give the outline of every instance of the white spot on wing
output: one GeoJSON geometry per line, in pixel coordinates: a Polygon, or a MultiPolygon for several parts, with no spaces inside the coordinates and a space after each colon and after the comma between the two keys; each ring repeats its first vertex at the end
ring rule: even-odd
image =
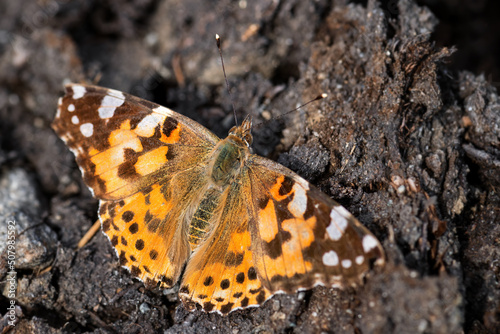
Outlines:
{"type": "Polygon", "coordinates": [[[86,92],[86,90],[84,86],[78,85],[73,85],[72,87],[71,85],[73,92],[73,99],[78,99],[84,96],[86,92]]]}
{"type": "Polygon", "coordinates": [[[361,265],[364,261],[364,256],[360,255],[356,257],[355,260],[356,264],[361,265]]]}
{"type": "Polygon", "coordinates": [[[302,186],[305,190],[309,190],[309,183],[307,181],[300,177],[296,176],[295,178],[294,176],[294,181],[302,186]]]}
{"type": "Polygon", "coordinates": [[[172,116],[174,112],[166,107],[158,106],[158,107],[153,109],[154,112],[163,115],[168,116],[172,116]]]}
{"type": "Polygon", "coordinates": [[[344,217],[347,218],[351,216],[351,213],[344,208],[345,207],[338,205],[340,206],[336,206],[335,209],[337,212],[338,213],[344,217]]]}
{"type": "Polygon", "coordinates": [[[351,267],[352,265],[352,261],[348,259],[345,259],[341,261],[342,267],[346,268],[346,269],[351,267]]]}
{"type": "Polygon", "coordinates": [[[344,233],[348,225],[344,212],[348,215],[351,214],[341,206],[337,206],[332,209],[330,215],[331,221],[329,225],[326,229],[330,238],[333,240],[339,240],[344,233]]]}
{"type": "Polygon", "coordinates": [[[125,100],[125,96],[124,95],[121,91],[110,89],[108,89],[108,93],[107,96],[111,96],[115,97],[119,99],[125,100]]]}
{"type": "Polygon", "coordinates": [[[362,245],[365,252],[366,253],[370,252],[370,251],[378,246],[378,241],[371,235],[365,235],[362,241],[362,245]]]}
{"type": "Polygon", "coordinates": [[[72,116],[71,120],[73,124],[78,124],[79,122],[79,118],[75,115],[73,116],[72,116]]]}
{"type": "Polygon", "coordinates": [[[300,217],[305,213],[307,206],[307,198],[306,193],[303,187],[300,186],[300,184],[296,183],[293,185],[294,195],[293,200],[289,203],[288,208],[291,213],[296,217],[300,217]]]}
{"type": "Polygon", "coordinates": [[[149,137],[153,136],[155,132],[155,128],[163,123],[166,117],[166,116],[153,113],[144,117],[141,121],[137,126],[138,127],[134,130],[138,136],[149,137]]]}
{"type": "Polygon", "coordinates": [[[68,111],[71,112],[72,112],[76,109],[75,108],[74,104],[70,104],[68,107],[68,111]]]}
{"type": "Polygon", "coordinates": [[[324,253],[322,259],[323,263],[328,266],[334,266],[338,265],[339,261],[339,259],[337,254],[335,251],[331,250],[331,251],[324,253]]]}
{"type": "Polygon", "coordinates": [[[91,123],[85,123],[80,126],[80,130],[83,136],[88,137],[92,136],[93,134],[93,124],[91,123]]]}
{"type": "Polygon", "coordinates": [[[119,107],[123,104],[125,100],[125,96],[121,92],[114,90],[109,90],[107,95],[106,95],[101,102],[101,105],[98,110],[100,119],[107,119],[113,117],[115,111],[117,107],[119,107]]]}

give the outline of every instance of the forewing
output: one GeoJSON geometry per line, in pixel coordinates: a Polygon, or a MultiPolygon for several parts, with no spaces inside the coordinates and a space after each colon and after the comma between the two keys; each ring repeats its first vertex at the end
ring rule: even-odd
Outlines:
{"type": "Polygon", "coordinates": [[[384,252],[378,240],[345,209],[290,170],[268,159],[252,155],[247,162],[249,173],[248,181],[251,187],[253,211],[250,215],[249,229],[251,233],[253,261],[264,286],[272,292],[279,291],[292,292],[313,287],[318,284],[341,287],[359,282],[360,278],[367,272],[373,263],[382,265],[384,261],[384,252]]]}
{"type": "Polygon", "coordinates": [[[107,200],[122,199],[157,182],[166,174],[187,169],[208,153],[219,139],[208,130],[192,120],[169,109],[139,98],[114,90],[88,85],[68,84],[66,88],[66,95],[59,100],[57,115],[52,125],[57,134],[63,139],[76,156],[76,160],[81,169],[85,183],[92,189],[96,198],[107,200]]]}

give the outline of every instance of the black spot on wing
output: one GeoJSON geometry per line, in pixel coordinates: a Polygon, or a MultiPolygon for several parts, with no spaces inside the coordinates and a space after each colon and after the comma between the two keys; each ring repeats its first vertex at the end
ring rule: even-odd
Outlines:
{"type": "Polygon", "coordinates": [[[221,312],[224,314],[226,314],[230,312],[233,307],[234,303],[230,303],[230,302],[221,306],[221,312]]]}
{"type": "Polygon", "coordinates": [[[158,256],[158,252],[157,251],[153,249],[153,250],[150,251],[149,255],[151,260],[156,260],[158,256]]]}
{"type": "Polygon", "coordinates": [[[206,312],[208,312],[212,311],[215,305],[210,302],[207,302],[203,304],[203,307],[206,312]]]}
{"type": "Polygon", "coordinates": [[[143,250],[145,245],[143,240],[142,239],[138,239],[135,244],[135,248],[140,251],[141,250],[143,250]]]}
{"type": "Polygon", "coordinates": [[[136,223],[134,223],[129,226],[129,230],[131,234],[136,234],[138,231],[138,224],[136,223]]]}
{"type": "Polygon", "coordinates": [[[262,304],[265,300],[265,291],[261,291],[257,297],[256,298],[257,302],[260,304],[262,304]]]}
{"type": "Polygon", "coordinates": [[[126,255],[124,251],[120,251],[119,259],[120,265],[125,266],[128,262],[127,257],[126,259],[126,255]]]}
{"type": "Polygon", "coordinates": [[[136,170],[135,168],[135,164],[136,164],[138,160],[139,154],[133,150],[129,148],[125,148],[124,151],[124,162],[119,165],[117,174],[120,178],[127,179],[134,179],[139,177],[139,175],[136,170]]]}
{"type": "Polygon", "coordinates": [[[165,136],[170,137],[170,136],[175,129],[177,128],[178,124],[177,120],[171,117],[166,117],[164,123],[163,121],[162,131],[165,136]]]}
{"type": "Polygon", "coordinates": [[[116,215],[116,210],[117,202],[109,202],[108,205],[108,210],[109,214],[111,217],[115,217],[116,215]]]}
{"type": "Polygon", "coordinates": [[[138,267],[134,265],[132,266],[131,267],[131,271],[132,275],[136,276],[140,276],[142,272],[139,267],[138,267]]]}
{"type": "Polygon", "coordinates": [[[129,210],[126,210],[122,215],[122,220],[127,223],[131,222],[133,220],[134,216],[134,212],[129,210]]]}
{"type": "Polygon", "coordinates": [[[236,275],[236,282],[240,284],[242,284],[245,280],[245,274],[242,272],[241,272],[236,275]]]}
{"type": "Polygon", "coordinates": [[[279,191],[279,195],[282,196],[283,196],[290,193],[292,190],[295,183],[295,182],[291,177],[287,176],[286,175],[282,183],[281,184],[279,191]]]}
{"type": "Polygon", "coordinates": [[[175,153],[174,146],[169,146],[167,151],[166,156],[167,161],[169,161],[173,159],[176,155],[175,153]]]}
{"type": "Polygon", "coordinates": [[[104,220],[102,223],[102,228],[104,232],[106,232],[110,230],[111,222],[112,222],[111,219],[107,218],[109,219],[104,220]]]}
{"type": "Polygon", "coordinates": [[[207,276],[205,279],[203,284],[206,286],[209,286],[214,283],[214,281],[212,277],[211,276],[207,276]]]}
{"type": "Polygon", "coordinates": [[[240,265],[242,263],[244,256],[244,252],[240,253],[236,253],[231,251],[227,253],[227,254],[224,261],[224,265],[227,266],[232,267],[240,265]]]}
{"type": "Polygon", "coordinates": [[[276,235],[271,241],[267,242],[263,242],[264,248],[265,253],[270,257],[274,259],[282,255],[282,243],[286,242],[291,239],[291,234],[287,231],[281,231],[276,234],[276,235]]]}
{"type": "Polygon", "coordinates": [[[251,280],[255,280],[257,277],[257,273],[254,267],[250,267],[248,271],[248,279],[251,280]]]}
{"type": "Polygon", "coordinates": [[[223,289],[224,290],[229,288],[230,284],[230,283],[228,279],[225,279],[221,281],[220,285],[221,289],[223,289]]]}

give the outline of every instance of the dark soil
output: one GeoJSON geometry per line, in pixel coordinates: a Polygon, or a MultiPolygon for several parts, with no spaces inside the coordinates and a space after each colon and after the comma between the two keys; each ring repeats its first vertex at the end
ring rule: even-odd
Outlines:
{"type": "Polygon", "coordinates": [[[235,1],[109,0],[103,1],[29,0],[0,2],[0,192],[2,297],[0,303],[2,333],[248,333],[500,333],[500,103],[497,90],[500,81],[498,4],[493,1],[418,1],[324,1],[235,1]],[[236,311],[227,316],[185,311],[174,291],[148,290],[120,266],[105,235],[98,233],[85,247],[76,251],[76,244],[97,219],[97,202],[84,185],[73,156],[50,128],[65,82],[89,82],[124,91],[167,106],[198,121],[223,138],[233,124],[231,99],[227,93],[214,40],[215,32],[222,36],[226,67],[238,118],[252,113],[256,125],[254,132],[256,153],[274,159],[296,171],[346,207],[382,241],[389,263],[381,270],[370,272],[363,286],[341,290],[320,287],[293,295],[277,295],[259,308],[236,311]],[[16,327],[8,326],[9,287],[6,245],[8,220],[17,222],[16,327]],[[284,113],[325,91],[329,97],[280,118],[284,113]]]}

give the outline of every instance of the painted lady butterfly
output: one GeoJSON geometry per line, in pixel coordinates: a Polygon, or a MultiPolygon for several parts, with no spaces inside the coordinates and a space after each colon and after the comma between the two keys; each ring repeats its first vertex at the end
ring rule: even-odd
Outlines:
{"type": "Polygon", "coordinates": [[[216,311],[225,314],[236,309],[259,305],[279,291],[290,293],[320,284],[341,287],[358,282],[373,263],[384,265],[384,252],[378,240],[345,209],[290,170],[272,161],[251,153],[251,120],[248,116],[242,124],[231,129],[227,138],[222,140],[196,122],[167,108],[115,90],[79,84],[68,84],[65,97],[60,99],[53,128],[74,153],[85,182],[100,201],[99,215],[103,230],[115,248],[121,264],[150,286],[171,287],[182,277],[179,294],[186,307],[192,310],[198,303],[206,312],[216,311]]]}

